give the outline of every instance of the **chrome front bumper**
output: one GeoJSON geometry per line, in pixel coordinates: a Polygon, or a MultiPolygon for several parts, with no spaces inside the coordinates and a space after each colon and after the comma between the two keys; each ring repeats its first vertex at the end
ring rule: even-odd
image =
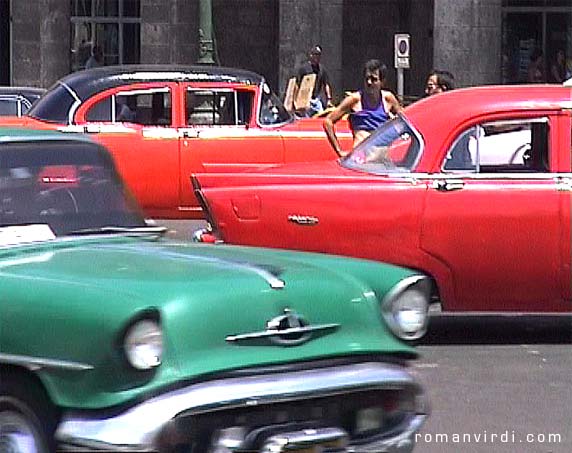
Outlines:
{"type": "MultiPolygon", "coordinates": [[[[275,403],[290,402],[312,398],[339,395],[365,390],[391,390],[405,388],[414,388],[418,394],[416,411],[401,429],[390,437],[375,438],[358,445],[352,445],[351,440],[345,448],[346,452],[388,452],[395,453],[410,452],[413,448],[413,438],[424,422],[428,412],[421,389],[410,374],[400,367],[382,363],[364,363],[330,368],[223,379],[200,383],[163,394],[145,401],[117,415],[104,419],[65,413],[56,433],[56,440],[64,447],[83,448],[87,451],[118,451],[143,452],[160,451],[159,440],[171,421],[181,414],[200,414],[237,408],[262,407],[275,403]]],[[[305,430],[301,432],[283,434],[303,439],[307,443],[306,434],[320,436],[321,430],[305,430]]],[[[337,427],[327,428],[335,431],[337,427]]]]}

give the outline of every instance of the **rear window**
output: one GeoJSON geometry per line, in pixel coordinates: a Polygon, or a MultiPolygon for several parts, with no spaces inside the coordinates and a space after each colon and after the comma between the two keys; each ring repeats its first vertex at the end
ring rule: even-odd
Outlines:
{"type": "Polygon", "coordinates": [[[143,226],[144,222],[135,203],[125,192],[122,184],[114,168],[111,158],[96,144],[67,141],[49,141],[39,142],[0,144],[0,227],[32,225],[48,225],[57,237],[79,229],[109,226],[122,226],[126,227],[143,226]]]}
{"type": "Polygon", "coordinates": [[[37,119],[49,122],[63,123],[68,124],[69,113],[75,101],[75,99],[67,89],[59,83],[57,83],[44,94],[32,107],[29,111],[28,115],[37,119]]]}

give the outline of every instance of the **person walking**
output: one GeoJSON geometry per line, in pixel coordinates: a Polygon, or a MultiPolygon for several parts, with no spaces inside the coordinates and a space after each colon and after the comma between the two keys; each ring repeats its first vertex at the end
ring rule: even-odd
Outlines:
{"type": "Polygon", "coordinates": [[[358,145],[383,123],[401,111],[401,106],[393,93],[384,89],[387,67],[377,59],[372,59],[365,63],[363,71],[364,85],[361,90],[348,94],[340,104],[325,118],[323,126],[330,144],[338,154],[344,154],[335,132],[335,125],[345,114],[349,114],[349,121],[353,136],[353,147],[358,145]]]}
{"type": "Polygon", "coordinates": [[[94,45],[92,48],[90,57],[87,61],[85,65],[85,69],[88,69],[102,66],[103,64],[103,53],[101,47],[98,45],[94,45]]]}
{"type": "Polygon", "coordinates": [[[322,111],[326,107],[332,104],[332,88],[330,83],[328,71],[321,63],[322,48],[317,44],[310,49],[309,56],[309,60],[298,68],[296,79],[296,85],[294,93],[294,99],[296,99],[303,77],[309,74],[314,74],[316,76],[309,107],[303,112],[300,112],[306,116],[311,116],[322,111]]]}

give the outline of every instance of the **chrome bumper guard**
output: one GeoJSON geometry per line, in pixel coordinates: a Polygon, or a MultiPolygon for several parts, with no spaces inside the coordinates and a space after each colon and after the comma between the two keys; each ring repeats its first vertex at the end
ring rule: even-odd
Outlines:
{"type": "MultiPolygon", "coordinates": [[[[365,390],[398,389],[411,386],[418,390],[416,414],[409,418],[405,426],[395,436],[372,439],[358,445],[347,444],[339,450],[352,453],[372,452],[404,453],[413,450],[414,435],[420,429],[428,414],[427,405],[420,388],[411,375],[399,366],[377,363],[363,363],[338,367],[274,374],[223,379],[200,383],[163,394],[145,401],[115,416],[107,418],[96,418],[65,413],[56,433],[56,438],[65,452],[65,446],[72,447],[77,451],[107,451],[148,452],[159,451],[157,445],[161,432],[180,414],[202,414],[210,412],[245,407],[260,406],[317,397],[324,397],[365,390]]],[[[338,441],[347,438],[346,432],[336,427],[279,434],[268,439],[262,452],[290,451],[322,442],[338,441]],[[283,449],[276,449],[277,445],[283,445],[283,449]]]]}
{"type": "Polygon", "coordinates": [[[218,238],[216,234],[214,234],[212,230],[208,228],[203,228],[194,231],[192,235],[192,242],[218,244],[224,243],[224,241],[218,238]]]}

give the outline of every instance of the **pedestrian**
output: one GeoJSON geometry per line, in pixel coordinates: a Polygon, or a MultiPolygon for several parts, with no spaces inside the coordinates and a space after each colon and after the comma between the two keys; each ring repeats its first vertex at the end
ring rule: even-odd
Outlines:
{"type": "Polygon", "coordinates": [[[91,54],[90,58],[86,61],[85,69],[88,69],[102,66],[103,64],[103,53],[101,47],[98,45],[94,45],[91,50],[91,54]]]}
{"type": "Polygon", "coordinates": [[[452,73],[448,71],[435,69],[430,72],[426,83],[425,90],[425,94],[429,96],[454,89],[454,77],[452,73]]]}
{"type": "Polygon", "coordinates": [[[363,89],[348,94],[340,104],[325,118],[323,126],[330,144],[338,154],[344,154],[335,132],[335,125],[345,114],[349,114],[349,121],[354,140],[353,147],[355,147],[381,125],[401,111],[401,106],[393,93],[384,89],[387,67],[377,59],[366,61],[363,71],[363,89]]]}
{"type": "Polygon", "coordinates": [[[541,83],[545,82],[545,73],[544,68],[543,55],[542,51],[538,48],[534,48],[530,56],[530,60],[527,73],[527,79],[528,83],[541,83]]]}
{"type": "Polygon", "coordinates": [[[555,58],[551,66],[550,71],[550,81],[553,83],[561,84],[567,79],[566,74],[567,76],[566,56],[563,50],[561,49],[556,52],[555,58]]]}
{"type": "Polygon", "coordinates": [[[135,122],[137,114],[137,99],[136,95],[131,95],[125,97],[122,101],[121,108],[119,109],[119,113],[117,121],[124,122],[135,122]]]}
{"type": "Polygon", "coordinates": [[[301,113],[305,116],[311,116],[322,111],[326,107],[331,105],[332,99],[332,88],[330,83],[328,71],[320,62],[321,61],[322,49],[320,45],[315,45],[310,49],[309,56],[309,60],[298,68],[296,79],[296,86],[294,92],[294,99],[296,99],[303,77],[309,74],[314,74],[316,75],[309,108],[301,113]]]}

